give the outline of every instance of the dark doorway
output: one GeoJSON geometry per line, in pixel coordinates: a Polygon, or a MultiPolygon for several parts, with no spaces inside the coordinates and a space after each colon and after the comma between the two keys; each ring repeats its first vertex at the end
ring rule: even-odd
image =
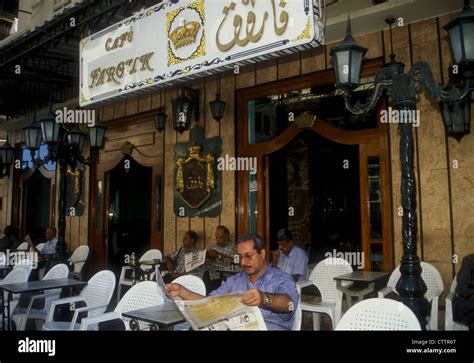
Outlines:
{"type": "Polygon", "coordinates": [[[310,255],[310,263],[320,262],[327,252],[353,252],[361,250],[359,167],[359,155],[358,146],[337,144],[310,130],[302,132],[285,147],[269,156],[270,206],[270,233],[271,249],[277,249],[276,233],[281,228],[289,228],[293,233],[296,243],[307,250],[310,255]]]}
{"type": "Polygon", "coordinates": [[[142,166],[133,159],[129,157],[125,157],[110,173],[109,207],[108,210],[109,226],[108,231],[108,268],[119,274],[122,266],[124,265],[125,257],[133,252],[139,257],[150,248],[151,228],[151,191],[152,169],[142,166]]]}
{"type": "Polygon", "coordinates": [[[24,184],[24,213],[25,219],[24,230],[26,234],[30,234],[31,239],[36,243],[44,242],[44,232],[50,223],[50,204],[51,180],[43,176],[39,170],[35,170],[29,179],[24,184]]]}

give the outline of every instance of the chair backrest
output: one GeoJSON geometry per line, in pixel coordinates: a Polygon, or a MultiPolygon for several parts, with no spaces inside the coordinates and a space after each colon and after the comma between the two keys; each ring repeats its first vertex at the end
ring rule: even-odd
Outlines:
{"type": "Polygon", "coordinates": [[[0,265],[6,265],[6,254],[4,252],[0,252],[0,265]]]}
{"type": "Polygon", "coordinates": [[[22,260],[18,261],[12,269],[23,268],[28,272],[28,276],[29,276],[33,268],[34,263],[35,264],[31,259],[27,258],[23,258],[22,260]]]}
{"type": "Polygon", "coordinates": [[[22,242],[17,248],[17,250],[26,250],[24,251],[28,250],[28,243],[26,242],[22,242]]]}
{"type": "Polygon", "coordinates": [[[38,243],[40,244],[36,245],[36,248],[40,253],[44,247],[45,243],[38,243]]]}
{"type": "Polygon", "coordinates": [[[302,317],[301,300],[301,288],[297,283],[296,286],[299,296],[298,301],[298,305],[295,311],[294,320],[292,328],[293,331],[297,331],[301,330],[302,317]]]}
{"type": "MultiPolygon", "coordinates": [[[[425,297],[429,302],[434,297],[439,290],[444,290],[444,284],[441,276],[438,270],[432,265],[428,263],[421,261],[422,272],[421,275],[423,280],[427,286],[427,292],[425,293],[425,297]]],[[[393,288],[396,292],[396,285],[401,276],[400,269],[399,265],[392,273],[386,286],[393,288]]]]}
{"type": "Polygon", "coordinates": [[[196,276],[192,275],[185,275],[177,278],[172,281],[174,283],[179,284],[183,286],[189,290],[193,292],[201,295],[206,296],[206,288],[204,283],[202,279],[196,276]]]}
{"type": "Polygon", "coordinates": [[[419,322],[414,313],[406,306],[402,303],[391,299],[377,298],[373,298],[359,302],[349,309],[343,316],[339,322],[335,330],[422,330],[419,322]]]}
{"type": "MultiPolygon", "coordinates": [[[[156,249],[151,249],[149,250],[143,254],[139,260],[139,262],[146,261],[150,261],[156,259],[162,260],[162,254],[160,250],[156,249]]],[[[140,265],[140,268],[145,271],[152,269],[152,266],[144,265],[140,265]]]]}
{"type": "Polygon", "coordinates": [[[310,274],[309,280],[314,282],[321,294],[322,301],[336,301],[338,297],[342,297],[342,292],[336,288],[336,282],[333,278],[353,271],[352,267],[346,260],[339,258],[326,258],[326,259],[318,263],[310,274]]]}
{"type": "Polygon", "coordinates": [[[67,278],[69,274],[69,269],[67,265],[65,264],[58,264],[54,266],[43,276],[42,280],[57,279],[67,278]]]}
{"type": "MultiPolygon", "coordinates": [[[[27,269],[21,267],[21,268],[14,269],[8,273],[6,277],[2,280],[0,280],[0,285],[4,285],[18,283],[23,283],[28,281],[29,273],[27,269]]],[[[19,302],[20,294],[13,294],[12,300],[10,304],[10,311],[13,312],[19,302]]],[[[3,291],[3,302],[7,302],[7,292],[3,291]]],[[[1,315],[1,309],[0,312],[1,315]]]]}
{"type": "Polygon", "coordinates": [[[450,292],[456,293],[455,292],[457,285],[457,274],[453,279],[450,289],[450,292]]]}
{"type": "Polygon", "coordinates": [[[74,272],[80,273],[88,257],[90,249],[87,245],[82,245],[77,248],[74,251],[69,260],[74,266],[74,272]]]}
{"type": "Polygon", "coordinates": [[[90,311],[88,316],[91,317],[102,315],[105,311],[106,307],[109,303],[112,295],[115,288],[116,280],[115,274],[112,271],[104,270],[95,274],[88,282],[85,288],[82,290],[80,295],[89,307],[94,306],[106,306],[103,308],[90,311]]]}

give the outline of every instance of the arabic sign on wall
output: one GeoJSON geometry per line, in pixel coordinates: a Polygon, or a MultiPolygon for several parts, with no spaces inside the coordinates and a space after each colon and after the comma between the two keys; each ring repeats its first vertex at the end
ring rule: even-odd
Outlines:
{"type": "Polygon", "coordinates": [[[148,88],[172,84],[178,79],[192,79],[207,74],[245,64],[314,47],[322,42],[322,31],[317,0],[173,0],[166,3],[161,3],[89,37],[82,40],[80,46],[81,69],[80,74],[80,105],[84,106],[112,98],[122,97],[132,92],[139,92],[148,88]]]}

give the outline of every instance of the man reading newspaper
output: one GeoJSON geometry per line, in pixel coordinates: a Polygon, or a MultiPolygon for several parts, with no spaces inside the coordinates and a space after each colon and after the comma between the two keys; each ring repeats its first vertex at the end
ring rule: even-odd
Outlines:
{"type": "MultiPolygon", "coordinates": [[[[291,330],[294,318],[294,312],[298,303],[298,294],[294,280],[290,275],[283,271],[272,267],[265,259],[266,255],[262,238],[255,234],[248,234],[237,240],[237,251],[243,271],[229,278],[217,289],[211,292],[208,296],[215,296],[241,292],[240,303],[252,307],[258,307],[268,330],[291,330]]],[[[195,293],[178,284],[172,283],[165,286],[169,294],[174,298],[178,296],[185,300],[198,300],[206,297],[195,293]]]]}

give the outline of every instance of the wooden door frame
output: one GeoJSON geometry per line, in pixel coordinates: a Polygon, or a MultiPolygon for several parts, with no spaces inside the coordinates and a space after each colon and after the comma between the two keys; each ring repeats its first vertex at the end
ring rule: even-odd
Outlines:
{"type": "MultiPolygon", "coordinates": [[[[107,260],[108,236],[108,220],[107,216],[110,186],[110,173],[122,160],[126,156],[119,150],[107,151],[107,142],[104,148],[99,154],[99,164],[95,164],[91,167],[90,180],[90,193],[89,236],[90,246],[93,251],[94,268],[98,271],[102,268],[106,267],[107,260]],[[106,163],[100,163],[100,155],[106,152],[111,154],[113,153],[114,157],[106,163]],[[100,210],[98,210],[97,199],[98,195],[97,184],[102,181],[102,191],[100,203],[100,210]],[[100,219],[100,228],[97,228],[97,215],[100,219]]],[[[163,219],[164,211],[163,196],[164,190],[163,159],[160,165],[149,163],[150,159],[146,156],[138,152],[133,151],[130,157],[142,166],[152,169],[151,174],[151,196],[150,200],[151,206],[150,217],[151,221],[150,248],[156,248],[163,252],[163,234],[164,230],[163,219]],[[156,185],[158,177],[161,177],[161,209],[160,213],[161,221],[161,230],[156,229],[157,214],[156,207],[156,185]]],[[[152,120],[155,114],[154,110],[144,112],[108,121],[105,125],[109,128],[119,127],[125,125],[130,125],[141,123],[146,119],[152,120]]]]}
{"type": "MultiPolygon", "coordinates": [[[[269,223],[265,223],[265,217],[269,208],[268,193],[268,185],[269,181],[267,155],[279,150],[290,142],[301,132],[309,129],[300,129],[294,122],[286,130],[271,141],[257,144],[248,144],[248,102],[253,99],[271,94],[282,93],[292,89],[299,89],[325,85],[335,83],[335,77],[332,69],[303,76],[274,82],[239,90],[236,96],[237,104],[236,130],[237,138],[237,156],[242,157],[256,157],[258,162],[258,170],[263,170],[263,173],[257,173],[257,184],[258,188],[257,203],[258,214],[257,219],[257,230],[266,242],[266,250],[270,248],[269,223]]],[[[383,238],[384,270],[391,271],[393,263],[393,243],[391,193],[389,167],[390,160],[388,150],[388,126],[380,123],[377,128],[355,131],[347,131],[336,128],[325,122],[316,121],[311,130],[334,142],[346,145],[359,145],[359,168],[361,184],[361,223],[366,208],[363,208],[367,195],[362,193],[363,190],[367,191],[367,172],[366,161],[368,157],[379,156],[381,165],[382,204],[383,238]],[[374,156],[374,147],[379,150],[374,156]],[[365,159],[365,164],[360,161],[365,159]]],[[[237,179],[237,228],[238,236],[248,232],[248,201],[249,179],[248,173],[240,173],[237,179]]],[[[383,60],[379,58],[366,62],[361,73],[363,77],[376,73],[383,64],[383,60]]],[[[364,249],[369,245],[367,238],[368,222],[361,229],[361,242],[364,249]]],[[[366,258],[364,268],[368,269],[370,265],[370,258],[366,258]]],[[[370,251],[364,250],[366,256],[370,256],[370,251]]],[[[379,111],[384,106],[380,104],[379,111]]]]}

